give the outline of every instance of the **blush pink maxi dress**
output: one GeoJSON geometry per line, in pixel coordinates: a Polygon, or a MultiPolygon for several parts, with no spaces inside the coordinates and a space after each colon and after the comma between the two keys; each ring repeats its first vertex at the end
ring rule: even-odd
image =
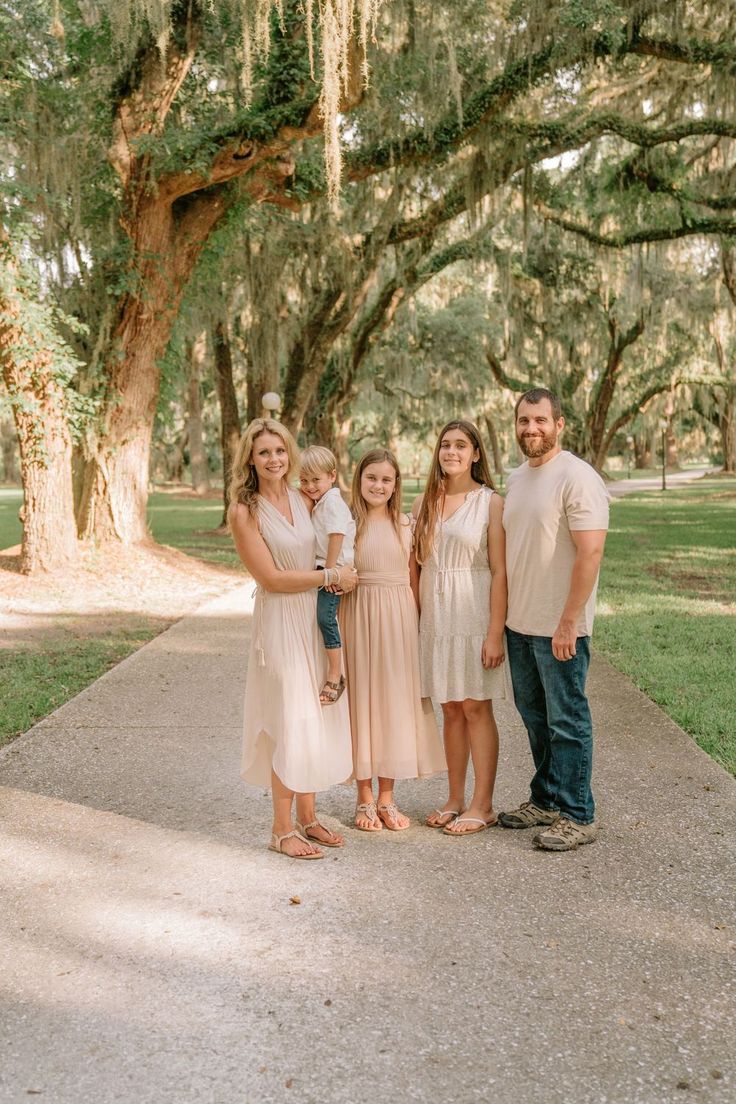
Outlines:
{"type": "Polygon", "coordinates": [[[409,559],[412,536],[408,518],[403,518],[400,540],[390,520],[369,521],[355,548],[355,563],[359,577],[359,587],[341,601],[340,615],[350,707],[354,778],[363,779],[382,777],[398,779],[425,777],[447,769],[431,702],[420,694],[417,609],[409,582],[409,559]]]}

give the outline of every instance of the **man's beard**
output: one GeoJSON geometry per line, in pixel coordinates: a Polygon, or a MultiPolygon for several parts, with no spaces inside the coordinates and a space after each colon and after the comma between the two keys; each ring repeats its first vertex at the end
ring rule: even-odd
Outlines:
{"type": "Polygon", "coordinates": [[[519,446],[524,455],[529,458],[537,458],[546,454],[552,450],[557,444],[558,434],[555,432],[540,435],[536,435],[532,437],[521,436],[517,437],[519,446]]]}

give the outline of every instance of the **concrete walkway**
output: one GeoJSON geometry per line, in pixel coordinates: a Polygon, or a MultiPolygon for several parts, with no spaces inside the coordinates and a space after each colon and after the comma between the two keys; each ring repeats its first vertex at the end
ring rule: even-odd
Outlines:
{"type": "MultiPolygon", "coordinates": [[[[621,479],[607,483],[607,487],[612,497],[616,498],[638,492],[656,490],[661,490],[662,479],[660,474],[655,477],[621,479]]],[[[671,489],[701,478],[716,469],[706,467],[694,469],[687,469],[680,471],[666,473],[666,488],[671,489]]]]}
{"type": "MultiPolygon", "coordinates": [[[[597,659],[591,678],[597,733],[596,791],[604,830],[597,845],[557,856],[532,850],[529,833],[495,829],[462,841],[420,827],[419,818],[444,797],[443,780],[400,785],[399,797],[416,824],[404,834],[367,835],[348,829],[348,846],[317,863],[294,863],[265,850],[270,814],[268,793],[243,787],[238,778],[241,712],[250,619],[250,583],[205,606],[129,658],[0,754],[0,891],[2,903],[0,1101],[16,1104],[33,1096],[57,1104],[266,1104],[270,1102],[492,1104],[653,1104],[735,1100],[733,886],[736,783],[623,677],[597,659]]],[[[511,705],[498,709],[503,742],[496,805],[507,808],[526,796],[530,765],[526,737],[511,705]]],[[[349,825],[355,798],[349,788],[337,787],[320,804],[330,823],[349,825]]]]}

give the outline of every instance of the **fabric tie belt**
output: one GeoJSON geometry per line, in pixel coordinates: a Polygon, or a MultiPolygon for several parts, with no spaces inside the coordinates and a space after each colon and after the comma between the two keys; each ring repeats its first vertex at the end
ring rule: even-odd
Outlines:
{"type": "Polygon", "coordinates": [[[409,585],[409,575],[408,570],[400,572],[384,572],[372,571],[358,572],[359,588],[365,586],[393,587],[409,585]]]}

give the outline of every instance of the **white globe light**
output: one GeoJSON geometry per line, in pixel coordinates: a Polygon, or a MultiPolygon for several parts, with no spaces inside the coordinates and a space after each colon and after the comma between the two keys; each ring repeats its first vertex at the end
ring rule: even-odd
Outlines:
{"type": "Polygon", "coordinates": [[[268,392],[263,395],[261,400],[263,408],[269,411],[277,410],[281,404],[281,399],[279,394],[274,392],[268,392]]]}

